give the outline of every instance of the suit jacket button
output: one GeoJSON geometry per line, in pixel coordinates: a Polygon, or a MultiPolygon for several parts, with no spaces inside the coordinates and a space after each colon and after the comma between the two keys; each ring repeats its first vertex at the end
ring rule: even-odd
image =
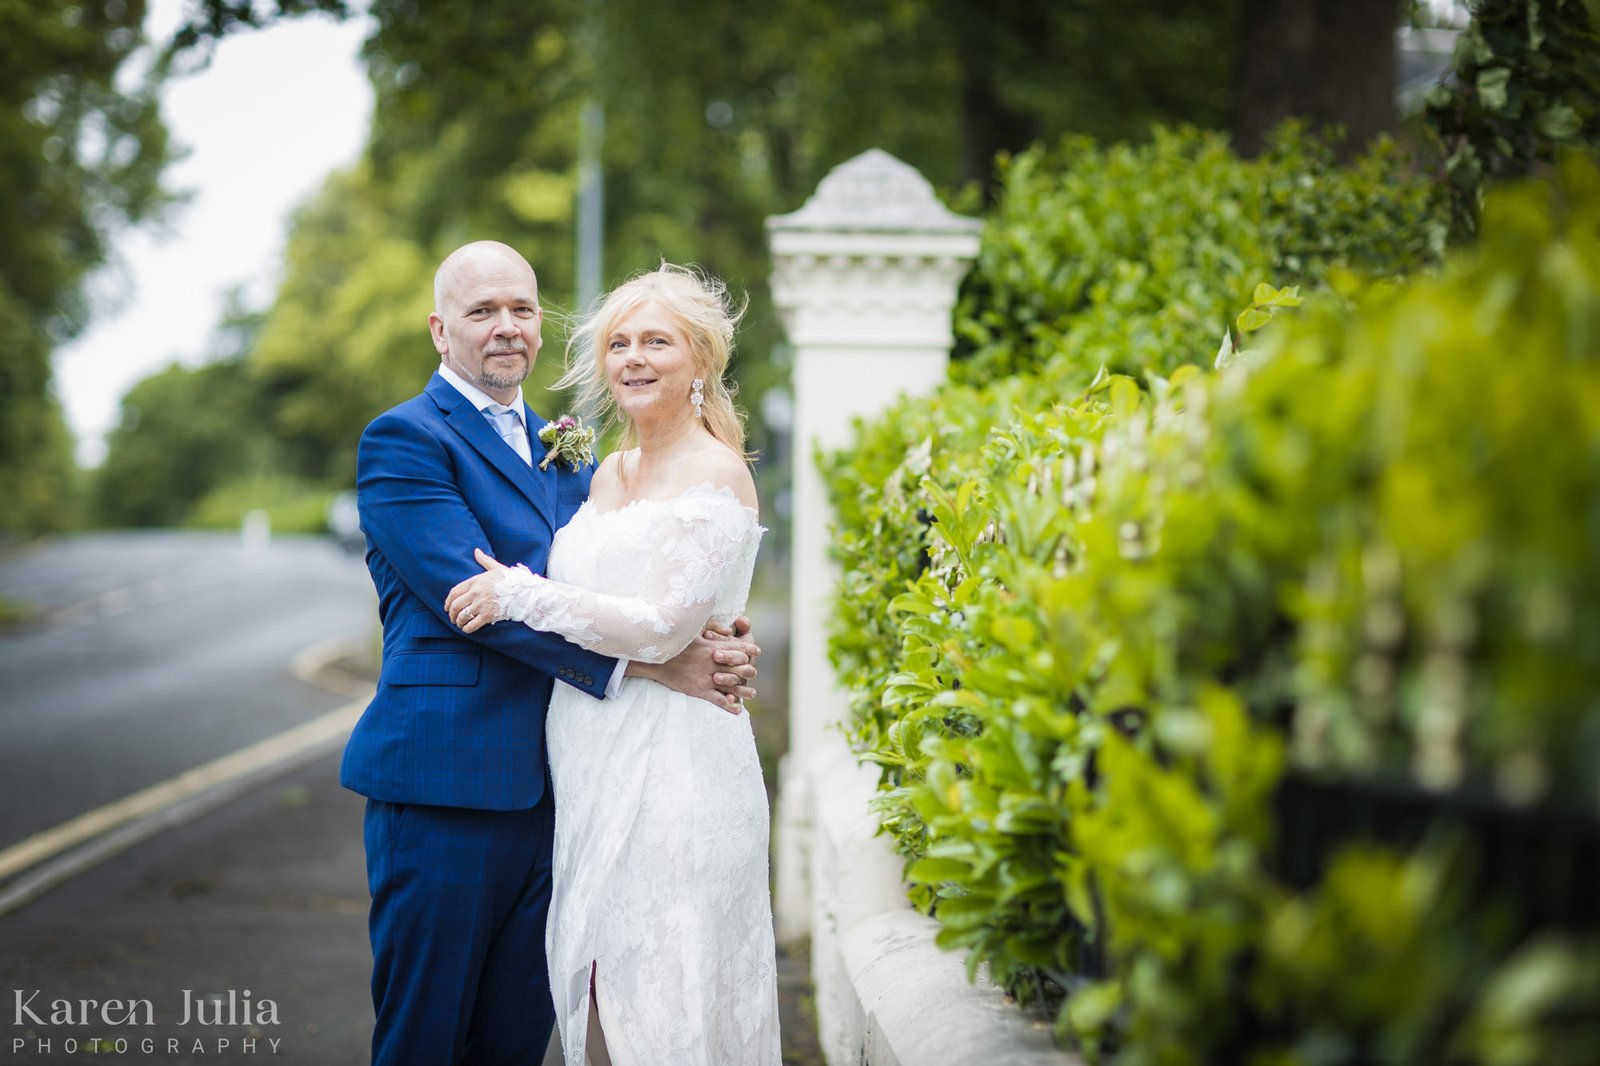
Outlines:
{"type": "Polygon", "coordinates": [[[584,685],[592,685],[593,681],[592,677],[588,675],[585,675],[582,680],[584,685]]]}

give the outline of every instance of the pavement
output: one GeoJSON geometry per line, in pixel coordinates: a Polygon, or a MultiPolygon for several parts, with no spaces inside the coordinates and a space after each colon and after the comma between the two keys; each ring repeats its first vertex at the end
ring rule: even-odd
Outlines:
{"type": "MultiPolygon", "coordinates": [[[[361,831],[363,800],[337,785],[338,751],[325,751],[310,761],[230,797],[131,845],[0,918],[0,1064],[64,1063],[92,1053],[96,1062],[178,1065],[246,1061],[345,1066],[367,1062],[372,1023],[366,914],[368,903],[361,831]]],[[[803,945],[779,959],[786,1064],[818,1066],[822,1063],[811,1014],[807,953],[803,945]]]]}
{"type": "Polygon", "coordinates": [[[0,919],[0,984],[6,998],[0,1063],[67,1063],[99,1046],[95,1061],[179,1064],[265,1059],[282,1063],[353,1064],[367,1062],[373,1015],[367,989],[369,957],[365,918],[368,903],[361,840],[362,799],[338,787],[336,753],[259,787],[192,821],[148,839],[0,919]],[[50,1009],[58,999],[69,1009],[63,1017],[50,1009]]]}

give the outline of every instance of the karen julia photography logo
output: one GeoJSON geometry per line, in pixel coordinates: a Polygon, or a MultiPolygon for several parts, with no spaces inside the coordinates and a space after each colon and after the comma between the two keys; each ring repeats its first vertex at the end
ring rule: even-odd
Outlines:
{"type": "Polygon", "coordinates": [[[254,997],[250,989],[203,994],[183,988],[169,1011],[158,1011],[155,1001],[145,998],[53,998],[40,989],[12,989],[12,1036],[6,1041],[12,1054],[32,1058],[58,1054],[217,1055],[277,1055],[283,1040],[268,1031],[279,1024],[277,1004],[267,997],[254,997]]]}

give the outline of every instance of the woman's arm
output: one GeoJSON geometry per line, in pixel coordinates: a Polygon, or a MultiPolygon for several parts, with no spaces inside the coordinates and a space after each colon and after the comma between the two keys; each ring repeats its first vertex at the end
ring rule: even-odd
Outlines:
{"type": "Polygon", "coordinates": [[[727,569],[734,566],[750,567],[760,530],[741,503],[729,493],[696,493],[674,502],[665,533],[660,537],[638,596],[615,596],[553,581],[519,567],[507,568],[480,551],[476,556],[487,572],[455,586],[444,606],[454,622],[470,633],[497,620],[517,620],[536,630],[555,633],[591,651],[643,662],[664,663],[682,651],[705,628],[727,569]]]}

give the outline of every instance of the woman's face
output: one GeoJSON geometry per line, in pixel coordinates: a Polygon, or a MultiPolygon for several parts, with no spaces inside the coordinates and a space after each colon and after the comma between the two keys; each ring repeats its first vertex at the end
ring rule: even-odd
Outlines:
{"type": "Polygon", "coordinates": [[[622,413],[637,424],[691,417],[690,387],[697,374],[694,356],[679,320],[654,300],[647,300],[619,319],[604,340],[604,367],[608,386],[622,413]]]}

